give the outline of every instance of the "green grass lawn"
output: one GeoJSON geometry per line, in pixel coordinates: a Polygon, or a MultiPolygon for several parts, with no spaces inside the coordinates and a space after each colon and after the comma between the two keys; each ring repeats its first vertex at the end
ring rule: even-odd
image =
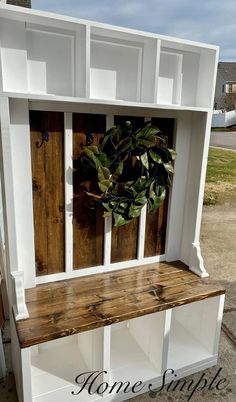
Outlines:
{"type": "Polygon", "coordinates": [[[225,203],[227,202],[232,203],[236,202],[236,152],[228,150],[224,150],[210,147],[209,152],[207,172],[205,189],[204,204],[209,205],[213,205],[219,203],[225,203]]]}

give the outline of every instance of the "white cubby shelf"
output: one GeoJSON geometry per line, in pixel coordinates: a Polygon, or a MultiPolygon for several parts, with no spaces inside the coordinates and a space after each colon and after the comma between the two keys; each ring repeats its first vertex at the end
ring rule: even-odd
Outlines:
{"type": "Polygon", "coordinates": [[[69,402],[73,401],[77,398],[76,394],[80,391],[79,398],[85,402],[95,401],[101,398],[96,392],[96,386],[91,387],[91,392],[95,392],[91,396],[87,389],[80,390],[82,386],[76,385],[76,377],[83,373],[90,371],[102,371],[103,365],[100,357],[102,353],[103,344],[102,343],[102,330],[99,329],[88,332],[48,342],[35,346],[31,347],[30,355],[31,361],[31,374],[32,400],[35,402],[52,402],[64,399],[69,402]]]}
{"type": "MultiPolygon", "coordinates": [[[[111,385],[120,381],[134,383],[138,381],[155,386],[161,385],[164,371],[171,368],[181,378],[216,364],[224,302],[224,288],[208,279],[199,243],[202,208],[219,48],[217,46],[119,27],[8,5],[0,1],[0,130],[1,176],[4,234],[5,272],[11,324],[13,367],[19,402],[67,402],[120,401],[129,399],[138,394],[117,392],[91,395],[85,389],[76,396],[81,388],[74,380],[81,372],[103,371],[103,380],[111,385]],[[176,151],[175,172],[166,210],[166,238],[164,254],[158,250],[145,258],[145,243],[147,215],[144,207],[137,228],[137,252],[130,260],[112,262],[112,221],[106,217],[103,231],[102,258],[98,265],[81,269],[73,269],[74,247],[83,254],[83,241],[73,241],[73,163],[74,114],[95,116],[103,115],[101,134],[113,125],[117,116],[136,117],[144,121],[162,119],[173,128],[173,147],[176,151]],[[46,216],[54,223],[65,224],[62,233],[65,259],[58,254],[65,271],[50,270],[38,277],[36,270],[36,237],[37,229],[34,218],[33,169],[32,134],[43,132],[42,112],[53,113],[56,122],[59,114],[60,131],[55,133],[60,142],[60,151],[55,146],[55,157],[61,160],[60,186],[65,199],[60,208],[60,215],[46,216]],[[30,120],[33,111],[40,111],[35,128],[30,120]]],[[[49,237],[43,235],[47,247],[57,229],[54,225],[49,237]]],[[[161,234],[159,218],[154,239],[161,234]]],[[[40,207],[46,212],[42,191],[40,207]]],[[[145,387],[137,393],[148,392],[145,387]]],[[[167,381],[175,379],[169,375],[167,381]]],[[[46,155],[47,148],[41,148],[46,155]]]]}
{"type": "Polygon", "coordinates": [[[73,18],[58,25],[58,20],[46,19],[38,19],[29,18],[28,13],[20,12],[17,20],[4,18],[4,10],[2,6],[0,10],[1,62],[1,72],[2,90],[6,92],[20,92],[30,94],[39,94],[76,97],[115,101],[119,103],[133,102],[157,105],[177,105],[185,107],[210,108],[213,100],[213,90],[215,66],[215,60],[218,53],[218,47],[191,42],[186,42],[153,34],[148,34],[133,30],[126,30],[95,23],[78,21],[75,25],[73,18]]]}
{"type": "Polygon", "coordinates": [[[206,361],[216,355],[215,350],[215,335],[218,317],[219,303],[219,298],[211,298],[206,300],[193,303],[173,309],[171,323],[167,365],[175,370],[180,369],[183,365],[192,367],[200,361],[206,361]]]}
{"type": "MultiPolygon", "coordinates": [[[[149,384],[161,385],[163,373],[167,370],[166,384],[175,378],[169,374],[172,368],[179,378],[215,364],[217,359],[217,348],[219,337],[220,316],[222,307],[221,295],[211,298],[121,322],[100,328],[39,344],[29,348],[30,370],[30,381],[33,402],[53,402],[59,400],[73,401],[75,397],[84,402],[101,400],[109,401],[119,388],[119,384],[129,382],[131,386],[140,381],[145,385],[143,392],[147,392],[149,384]],[[89,373],[95,371],[102,373],[90,388],[91,395],[88,391],[89,384],[82,391],[83,382],[90,374],[79,375],[83,373],[89,373]],[[101,386],[102,382],[108,383],[110,387],[101,386]],[[76,379],[80,375],[77,381],[80,385],[76,384],[76,379]]],[[[124,395],[125,399],[135,395],[123,393],[125,386],[120,389],[119,396],[124,395]]]]}
{"type": "Polygon", "coordinates": [[[111,383],[118,381],[124,381],[124,379],[131,382],[132,384],[140,380],[144,382],[149,379],[153,379],[161,375],[162,369],[162,355],[164,339],[165,316],[165,312],[160,312],[136,318],[117,324],[111,326],[110,360],[110,379],[111,383]],[[157,343],[160,347],[156,348],[157,343]]]}
{"type": "MultiPolygon", "coordinates": [[[[224,299],[224,288],[208,280],[204,283],[195,274],[188,272],[183,264],[177,262],[172,264],[156,263],[120,271],[94,275],[67,281],[41,285],[26,292],[26,300],[29,311],[29,320],[17,320],[17,330],[24,370],[30,377],[30,386],[29,395],[34,402],[62,401],[67,395],[68,401],[73,401],[72,392],[79,393],[79,400],[88,402],[102,398],[106,401],[132,398],[134,394],[125,392],[124,387],[117,392],[117,384],[129,384],[128,388],[141,381],[143,393],[148,391],[148,384],[161,385],[165,370],[173,369],[179,378],[216,364],[224,299]],[[100,372],[98,379],[91,387],[92,395],[88,392],[89,388],[81,390],[81,381],[75,381],[82,373],[100,372]],[[107,383],[107,387],[100,384],[107,383]]],[[[172,377],[167,374],[167,380],[172,381],[172,377]]]]}

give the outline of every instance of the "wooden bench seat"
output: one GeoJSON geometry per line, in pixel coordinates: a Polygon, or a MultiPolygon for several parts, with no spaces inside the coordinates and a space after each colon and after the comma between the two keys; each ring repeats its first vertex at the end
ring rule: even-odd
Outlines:
{"type": "Polygon", "coordinates": [[[39,285],[34,288],[26,290],[26,301],[29,314],[29,319],[18,321],[16,325],[21,348],[27,347],[62,337],[89,330],[152,313],[160,311],[223,294],[225,290],[222,286],[207,278],[203,279],[190,272],[183,263],[178,261],[169,263],[158,263],[117,271],[39,285]]]}

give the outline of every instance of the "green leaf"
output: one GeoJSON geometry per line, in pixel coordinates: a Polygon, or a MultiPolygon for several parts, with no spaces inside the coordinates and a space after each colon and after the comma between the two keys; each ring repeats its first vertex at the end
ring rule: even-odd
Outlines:
{"type": "Polygon", "coordinates": [[[164,163],[169,163],[172,159],[171,155],[167,148],[165,148],[161,146],[157,146],[156,148],[155,146],[155,152],[159,152],[157,153],[161,156],[163,164],[164,163]]]}
{"type": "Polygon", "coordinates": [[[103,166],[102,165],[98,158],[95,156],[94,152],[87,147],[83,147],[85,148],[83,150],[86,155],[89,159],[93,160],[96,166],[97,169],[99,166],[103,166]]]}
{"type": "Polygon", "coordinates": [[[110,176],[110,172],[108,168],[102,166],[98,168],[98,178],[101,183],[104,180],[109,180],[110,176]]]}
{"type": "Polygon", "coordinates": [[[164,201],[164,200],[166,196],[166,188],[163,186],[159,186],[159,197],[160,201],[164,201]]]}
{"type": "Polygon", "coordinates": [[[134,218],[139,217],[141,213],[142,207],[138,207],[134,205],[131,205],[129,209],[129,218],[134,218]]]}
{"type": "Polygon", "coordinates": [[[143,189],[147,189],[149,187],[153,180],[153,177],[152,177],[148,179],[147,180],[146,176],[142,176],[137,179],[137,180],[134,184],[134,189],[138,192],[142,191],[143,189]]]}
{"type": "Polygon", "coordinates": [[[111,192],[113,195],[117,195],[118,193],[119,188],[119,184],[117,183],[114,184],[113,182],[113,187],[111,191],[111,192]]]}
{"type": "Polygon", "coordinates": [[[112,212],[105,211],[103,214],[103,218],[107,218],[111,216],[112,216],[112,212]]]}
{"type": "Polygon", "coordinates": [[[86,148],[90,150],[95,154],[99,154],[99,151],[97,146],[91,145],[86,148]]]}
{"type": "Polygon", "coordinates": [[[119,227],[126,224],[130,222],[132,220],[128,220],[126,219],[121,215],[114,212],[113,211],[113,216],[115,221],[115,225],[113,226],[118,227],[119,227]]]}
{"type": "Polygon", "coordinates": [[[132,139],[129,137],[127,138],[126,138],[120,141],[118,145],[116,151],[117,149],[117,154],[120,154],[126,151],[131,147],[132,143],[132,139]]]}
{"type": "Polygon", "coordinates": [[[109,212],[112,212],[112,210],[109,204],[110,203],[102,203],[103,207],[109,212]]]}
{"type": "Polygon", "coordinates": [[[145,194],[146,194],[146,191],[147,190],[143,191],[136,196],[135,199],[135,203],[137,204],[141,204],[142,206],[146,204],[147,200],[147,198],[145,194]]]}
{"type": "Polygon", "coordinates": [[[137,145],[139,146],[142,145],[148,147],[155,146],[156,142],[156,141],[155,137],[148,139],[144,139],[142,138],[137,141],[137,145]]]}
{"type": "Polygon", "coordinates": [[[170,152],[172,159],[173,160],[175,160],[177,155],[177,152],[175,150],[168,148],[169,153],[170,152]]]}
{"type": "Polygon", "coordinates": [[[162,158],[159,156],[161,155],[159,155],[152,150],[150,148],[149,153],[150,157],[154,160],[153,161],[159,164],[163,163],[162,162],[162,158]]]}
{"type": "Polygon", "coordinates": [[[146,138],[155,137],[156,134],[160,133],[160,130],[156,127],[148,125],[147,125],[136,132],[136,137],[137,139],[142,138],[146,138]]]}
{"type": "Polygon", "coordinates": [[[151,196],[151,195],[154,190],[155,180],[154,180],[150,183],[149,192],[149,196],[151,196]]]}
{"type": "Polygon", "coordinates": [[[106,154],[111,155],[112,155],[116,152],[115,147],[115,145],[112,140],[111,134],[106,133],[102,141],[99,146],[99,150],[101,153],[106,152],[106,154]]]}
{"type": "Polygon", "coordinates": [[[117,168],[113,174],[114,181],[115,180],[117,180],[122,173],[123,171],[124,163],[122,162],[120,162],[117,168]]]}
{"type": "Polygon", "coordinates": [[[130,136],[132,133],[132,123],[130,121],[126,121],[126,122],[122,124],[119,126],[118,127],[120,134],[120,140],[124,138],[130,137],[130,136]]]}
{"type": "Polygon", "coordinates": [[[166,190],[164,186],[159,186],[157,190],[158,192],[158,194],[156,194],[153,190],[149,200],[149,212],[153,212],[154,211],[161,205],[164,200],[166,196],[166,190]]]}
{"type": "Polygon", "coordinates": [[[149,168],[148,155],[146,151],[144,154],[140,155],[140,158],[143,165],[148,171],[149,168]]]}
{"type": "Polygon", "coordinates": [[[103,193],[108,191],[109,187],[111,183],[110,180],[103,180],[98,183],[99,188],[103,193]]]}
{"type": "Polygon", "coordinates": [[[118,205],[118,201],[110,201],[109,204],[114,212],[114,210],[115,210],[118,205]]]}
{"type": "Polygon", "coordinates": [[[164,163],[163,165],[168,173],[174,173],[174,169],[171,163],[164,163]]]}
{"type": "Polygon", "coordinates": [[[151,199],[151,207],[150,211],[154,211],[161,205],[162,201],[155,193],[155,197],[154,195],[151,199]]]}
{"type": "Polygon", "coordinates": [[[106,154],[104,153],[100,153],[96,155],[96,157],[99,161],[100,162],[99,166],[103,166],[105,167],[109,166],[110,163],[108,159],[106,154]]]}

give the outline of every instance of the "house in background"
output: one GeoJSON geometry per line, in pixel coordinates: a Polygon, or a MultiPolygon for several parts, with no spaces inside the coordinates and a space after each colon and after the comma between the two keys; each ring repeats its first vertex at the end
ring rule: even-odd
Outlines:
{"type": "Polygon", "coordinates": [[[216,110],[223,109],[227,111],[234,110],[236,109],[236,62],[219,62],[218,67],[216,87],[215,96],[214,107],[216,110]]]}
{"type": "Polygon", "coordinates": [[[219,62],[218,66],[216,86],[214,104],[214,108],[212,120],[212,127],[228,127],[236,125],[236,62],[219,62]]]}

